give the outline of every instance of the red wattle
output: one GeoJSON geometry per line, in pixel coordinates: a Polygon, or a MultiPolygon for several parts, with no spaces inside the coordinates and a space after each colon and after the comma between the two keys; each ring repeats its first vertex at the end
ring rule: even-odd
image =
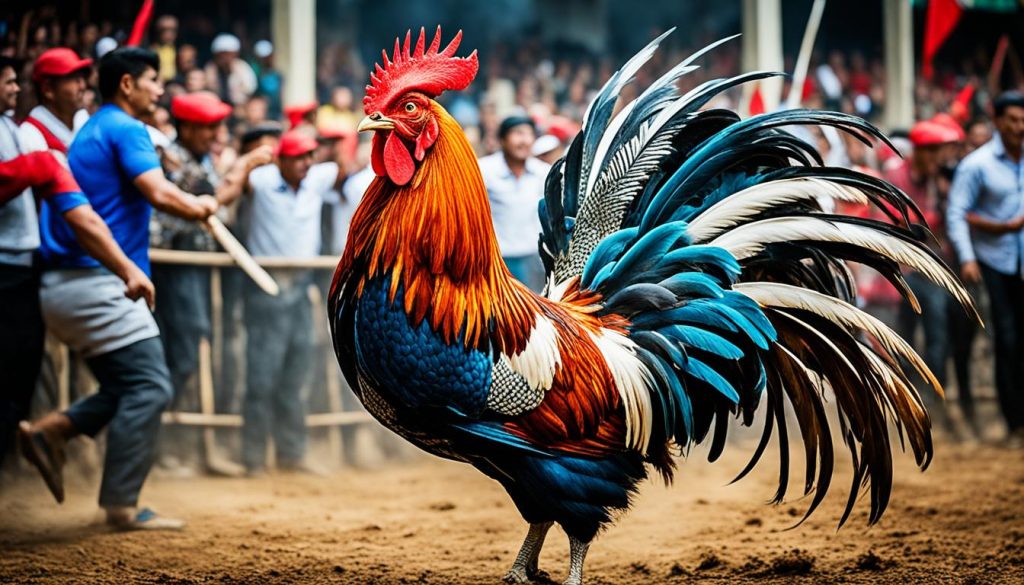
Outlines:
{"type": "MultiPolygon", "coordinates": [[[[375,174],[380,177],[386,176],[386,171],[384,161],[384,150],[385,138],[381,132],[375,132],[372,138],[371,166],[375,174]]],[[[389,136],[392,133],[388,132],[389,136]]]]}
{"type": "Polygon", "coordinates": [[[384,166],[390,179],[397,185],[401,186],[407,184],[413,177],[416,167],[408,148],[398,136],[395,132],[391,132],[386,141],[383,154],[384,166]]]}

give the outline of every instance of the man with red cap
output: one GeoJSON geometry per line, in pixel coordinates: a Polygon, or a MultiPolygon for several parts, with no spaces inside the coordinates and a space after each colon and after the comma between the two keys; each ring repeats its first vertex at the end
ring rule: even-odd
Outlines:
{"type": "Polygon", "coordinates": [[[313,101],[303,103],[290,105],[284,108],[284,113],[289,123],[289,130],[299,130],[313,137],[317,137],[317,111],[318,103],[313,101]]]}
{"type": "MultiPolygon", "coordinates": [[[[171,102],[170,112],[175,122],[177,131],[176,140],[163,150],[162,164],[165,175],[185,193],[212,193],[222,202],[236,199],[244,186],[250,171],[271,161],[272,151],[270,147],[259,148],[239,157],[223,177],[217,174],[210,156],[211,148],[224,121],[233,109],[212,92],[203,91],[175,96],[171,102]]],[[[180,397],[185,386],[197,371],[200,339],[211,335],[209,268],[195,266],[154,265],[153,278],[160,300],[155,315],[161,333],[176,398],[180,397]]],[[[158,210],[155,215],[157,229],[151,233],[151,245],[155,247],[194,251],[215,251],[219,248],[210,233],[194,222],[158,210]]],[[[188,456],[192,453],[182,451],[181,455],[188,456]]]]}
{"type": "MultiPolygon", "coordinates": [[[[251,285],[245,294],[245,311],[248,335],[247,358],[247,387],[243,408],[243,462],[251,476],[264,473],[267,436],[273,433],[279,469],[306,470],[304,408],[300,392],[310,378],[313,350],[313,325],[308,290],[313,281],[312,271],[278,271],[274,276],[281,287],[281,294],[274,298],[251,285]]],[[[246,192],[251,198],[247,247],[253,255],[299,258],[315,257],[321,253],[321,210],[326,199],[343,184],[346,174],[337,162],[312,163],[318,144],[316,139],[300,131],[291,130],[282,134],[276,153],[276,163],[257,168],[249,176],[246,192]]]]}
{"type": "MultiPolygon", "coordinates": [[[[936,238],[929,239],[932,250],[950,263],[953,257],[951,247],[947,238],[943,214],[945,207],[945,195],[939,188],[940,171],[951,162],[951,156],[955,156],[956,146],[964,137],[963,131],[952,127],[942,121],[925,120],[915,123],[908,134],[913,149],[908,157],[882,173],[885,179],[909,195],[922,211],[923,216],[936,238]]],[[[898,329],[905,339],[913,340],[919,324],[924,330],[924,345],[920,353],[942,386],[946,383],[946,361],[951,352],[950,321],[952,299],[947,292],[919,273],[911,271],[905,274],[905,279],[922,306],[919,316],[907,302],[901,305],[898,318],[898,329]]],[[[950,434],[955,434],[955,430],[942,405],[939,401],[929,411],[935,413],[938,421],[950,434]]]]}
{"type": "Polygon", "coordinates": [[[20,128],[20,137],[26,151],[52,150],[60,160],[66,159],[68,149],[76,133],[88,119],[88,113],[83,108],[88,76],[91,70],[92,60],[79,58],[77,54],[69,48],[60,47],[47,50],[37,58],[33,66],[32,79],[39,104],[30,111],[20,128]]]}

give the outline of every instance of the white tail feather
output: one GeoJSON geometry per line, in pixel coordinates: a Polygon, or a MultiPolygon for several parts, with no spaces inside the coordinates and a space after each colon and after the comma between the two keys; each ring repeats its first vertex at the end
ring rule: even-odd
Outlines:
{"type": "Polygon", "coordinates": [[[869,200],[860,190],[823,179],[811,178],[801,178],[772,181],[752,186],[734,194],[711,206],[691,221],[686,232],[694,243],[702,243],[770,208],[803,201],[808,202],[823,197],[850,203],[867,204],[869,200]]]}
{"type": "Polygon", "coordinates": [[[941,387],[937,380],[922,359],[911,346],[883,322],[848,303],[841,300],[815,291],[781,283],[753,282],[735,284],[733,289],[747,296],[763,307],[789,308],[805,310],[848,328],[854,328],[868,333],[880,342],[883,348],[891,355],[906,358],[928,382],[941,393],[941,387]]]}
{"type": "Polygon", "coordinates": [[[717,237],[709,243],[724,248],[739,260],[750,257],[762,251],[767,244],[778,242],[804,241],[835,242],[855,245],[872,251],[894,261],[911,267],[948,291],[978,319],[978,314],[970,295],[953,274],[922,247],[872,228],[841,222],[835,222],[809,216],[765,219],[739,226],[717,237]]]}

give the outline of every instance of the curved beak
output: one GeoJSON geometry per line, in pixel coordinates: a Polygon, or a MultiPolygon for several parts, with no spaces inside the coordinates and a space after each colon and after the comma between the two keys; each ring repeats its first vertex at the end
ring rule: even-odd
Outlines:
{"type": "Polygon", "coordinates": [[[394,128],[394,121],[384,116],[380,112],[376,112],[362,119],[357,128],[357,132],[384,130],[390,130],[394,128]]]}

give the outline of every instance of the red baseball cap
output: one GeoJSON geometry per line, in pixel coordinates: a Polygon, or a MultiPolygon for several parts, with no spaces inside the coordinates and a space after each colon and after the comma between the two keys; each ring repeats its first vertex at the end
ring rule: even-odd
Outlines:
{"type": "Polygon", "coordinates": [[[306,115],[314,110],[318,107],[318,103],[314,101],[303,103],[290,105],[284,108],[283,112],[289,121],[290,127],[297,126],[306,115]]]}
{"type": "Polygon", "coordinates": [[[36,60],[33,68],[32,79],[37,82],[44,77],[57,77],[64,76],[91,66],[93,62],[90,58],[81,59],[71,48],[59,47],[50,49],[42,53],[36,60]]]}
{"type": "Polygon", "coordinates": [[[225,103],[214,93],[207,91],[176,95],[171,101],[170,114],[179,120],[203,125],[218,123],[230,115],[233,109],[229,104],[225,103]]]}
{"type": "Polygon", "coordinates": [[[958,137],[956,141],[962,141],[966,139],[966,134],[963,128],[957,120],[953,116],[948,113],[943,112],[934,115],[929,121],[943,125],[951,129],[957,133],[958,137]]]}
{"type": "Polygon", "coordinates": [[[909,138],[914,147],[940,145],[960,141],[962,133],[944,124],[930,120],[925,120],[916,123],[911,129],[909,133],[909,138]]]}
{"type": "Polygon", "coordinates": [[[305,155],[315,150],[318,146],[317,140],[305,132],[292,130],[286,132],[281,136],[276,153],[279,156],[291,157],[305,155]]]}

